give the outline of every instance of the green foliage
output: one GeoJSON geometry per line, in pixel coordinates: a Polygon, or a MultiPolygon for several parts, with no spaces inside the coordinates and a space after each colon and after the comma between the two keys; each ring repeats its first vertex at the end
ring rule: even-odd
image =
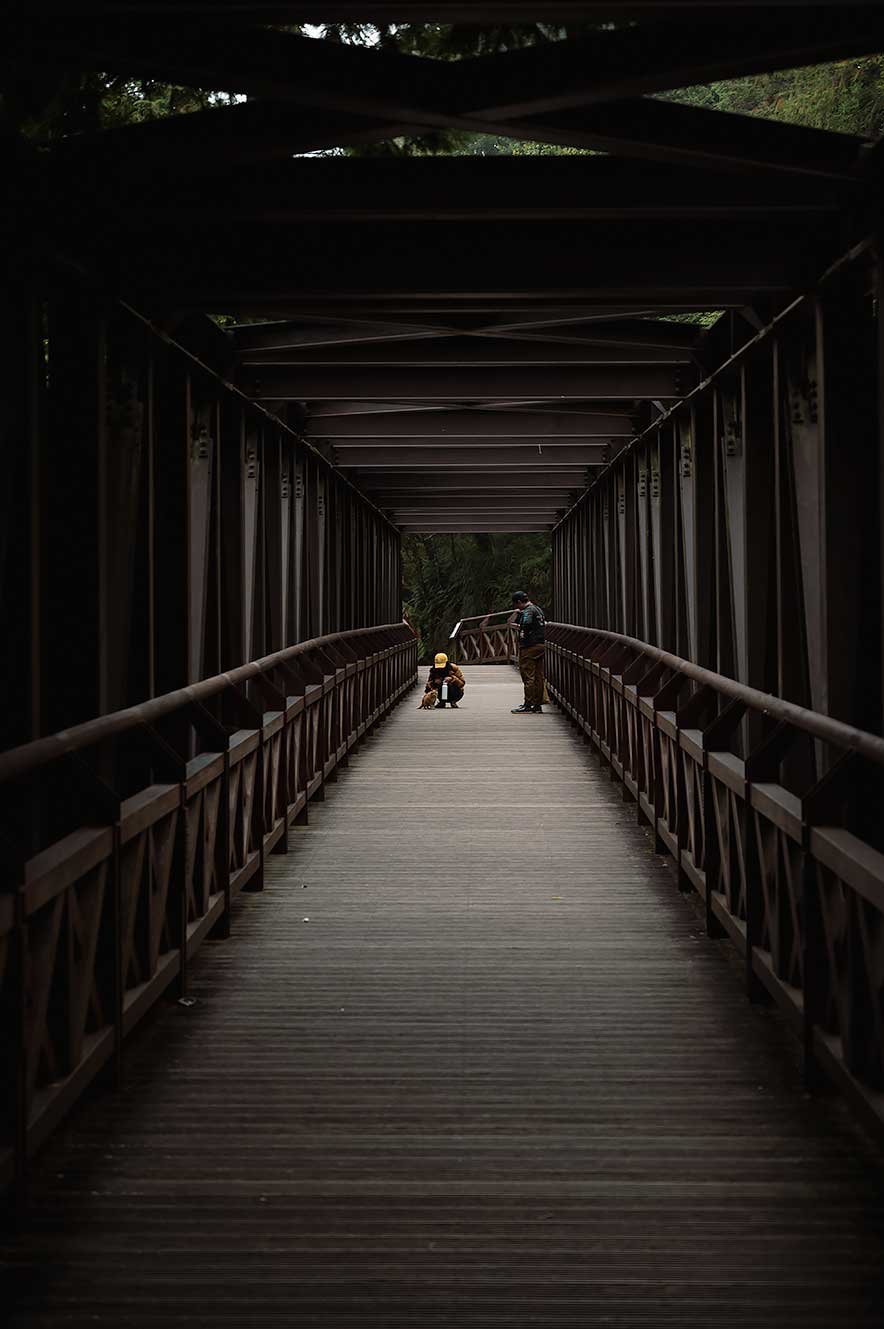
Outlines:
{"type": "Polygon", "coordinates": [[[324,38],[441,60],[456,60],[517,49],[562,37],[565,31],[561,25],[544,23],[482,25],[429,23],[421,24],[351,24],[321,24],[317,32],[324,38]]]}
{"type": "Polygon", "coordinates": [[[30,140],[38,144],[48,144],[71,135],[121,127],[236,103],[245,99],[235,94],[210,92],[152,81],[97,74],[69,75],[21,88],[7,85],[2,104],[7,116],[30,140]]]}
{"type": "Polygon", "coordinates": [[[659,315],[660,321],[669,321],[696,325],[704,328],[708,328],[714,325],[722,315],[723,311],[705,311],[701,312],[663,315],[659,315]]]}
{"type": "Polygon", "coordinates": [[[600,155],[590,149],[516,140],[502,136],[488,135],[463,135],[463,145],[457,147],[457,151],[465,155],[500,156],[574,155],[579,156],[600,155]]]}
{"type": "Polygon", "coordinates": [[[543,608],[550,609],[551,587],[551,545],[545,534],[477,534],[403,536],[404,601],[406,613],[421,638],[421,659],[429,659],[436,651],[446,649],[449,633],[458,619],[508,608],[514,589],[525,589],[543,608]]]}
{"type": "Polygon", "coordinates": [[[828,130],[877,138],[884,132],[884,56],[877,55],[728,81],[702,85],[665,94],[666,99],[717,110],[750,115],[828,130]]]}

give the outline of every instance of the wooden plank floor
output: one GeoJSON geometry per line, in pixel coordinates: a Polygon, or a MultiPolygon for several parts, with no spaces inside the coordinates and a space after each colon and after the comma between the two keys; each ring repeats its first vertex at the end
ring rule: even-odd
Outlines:
{"type": "Polygon", "coordinates": [[[34,1186],[38,1215],[28,1233],[3,1238],[11,1325],[19,1329],[54,1326],[299,1326],[395,1329],[549,1326],[878,1326],[884,1324],[884,1211],[880,1157],[835,1101],[813,1102],[802,1094],[791,1044],[771,1014],[748,1007],[720,943],[710,943],[628,807],[560,715],[513,717],[517,678],[506,668],[473,668],[461,710],[420,714],[412,696],[360,751],[287,856],[270,860],[266,892],[240,901],[232,940],[205,947],[194,972],[195,1007],[166,1006],[129,1052],[125,1087],[89,1102],[41,1157],[34,1186]]]}

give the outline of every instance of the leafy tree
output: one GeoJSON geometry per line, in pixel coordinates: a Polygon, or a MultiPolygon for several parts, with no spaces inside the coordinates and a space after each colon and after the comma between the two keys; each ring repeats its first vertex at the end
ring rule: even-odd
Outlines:
{"type": "Polygon", "coordinates": [[[445,649],[451,629],[459,619],[509,607],[512,590],[525,588],[539,604],[549,607],[551,594],[551,563],[549,538],[542,534],[478,533],[453,535],[407,535],[403,537],[403,566],[405,582],[405,608],[421,640],[422,659],[430,658],[436,651],[445,649]]]}

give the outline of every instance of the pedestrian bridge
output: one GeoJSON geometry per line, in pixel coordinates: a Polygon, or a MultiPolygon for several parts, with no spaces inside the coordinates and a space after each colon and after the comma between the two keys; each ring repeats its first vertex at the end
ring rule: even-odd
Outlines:
{"type": "Polygon", "coordinates": [[[867,1329],[884,1324],[884,677],[882,144],[866,136],[722,111],[679,98],[699,83],[835,63],[854,104],[853,60],[884,50],[883,6],[785,0],[289,0],[248,6],[238,0],[73,0],[47,25],[43,6],[16,4],[0,25],[3,183],[0,544],[0,1180],[11,1218],[2,1240],[13,1329],[269,1324],[526,1329],[528,1325],[867,1329]],[[497,533],[549,538],[547,629],[548,713],[519,717],[512,625],[459,587],[453,642],[469,683],[459,711],[417,712],[418,668],[442,642],[410,631],[404,550],[497,533]],[[367,43],[311,26],[324,22],[396,26],[367,43]],[[447,151],[478,139],[534,145],[508,156],[447,151]]]}
{"type": "Polygon", "coordinates": [[[541,717],[509,714],[520,695],[515,671],[502,664],[467,668],[467,695],[459,711],[418,712],[413,690],[357,745],[325,797],[289,830],[289,852],[264,859],[263,891],[241,894],[232,907],[230,938],[206,943],[187,966],[188,1005],[164,1001],[127,1045],[121,1081],[89,1095],[36,1161],[31,1180],[32,1222],[2,1243],[11,1272],[11,1329],[76,1324],[530,1325],[881,1325],[883,1199],[877,1153],[838,1099],[807,1097],[792,1037],[768,1007],[747,1004],[728,942],[708,940],[703,914],[687,901],[609,771],[556,707],[541,717]]]}

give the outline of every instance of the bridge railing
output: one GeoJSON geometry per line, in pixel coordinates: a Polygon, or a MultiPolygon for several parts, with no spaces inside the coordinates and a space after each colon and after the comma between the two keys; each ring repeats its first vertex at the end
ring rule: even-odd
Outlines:
{"type": "Polygon", "coordinates": [[[625,797],[636,801],[639,818],[653,826],[658,850],[673,855],[683,888],[695,888],[704,901],[709,934],[727,935],[743,954],[749,996],[769,995],[790,1019],[803,1042],[808,1080],[824,1072],[849,1098],[869,1125],[884,1130],[884,855],[881,851],[884,739],[761,692],[622,634],[551,622],[548,626],[547,669],[550,692],[623,783],[625,797]]]}
{"type": "Polygon", "coordinates": [[[453,628],[449,638],[448,653],[451,660],[461,664],[493,664],[510,662],[517,654],[517,638],[513,610],[507,610],[462,619],[453,628]]]}
{"type": "Polygon", "coordinates": [[[207,935],[227,936],[232,900],[242,889],[261,889],[266,854],[286,851],[289,827],[301,819],[354,746],[416,681],[418,643],[407,624],[395,624],[315,638],[206,681],[0,754],[3,847],[0,888],[0,1042],[4,1049],[0,1095],[0,1182],[23,1181],[27,1160],[103,1067],[119,1070],[122,1041],[165,990],[186,994],[189,964],[207,935]]]}

